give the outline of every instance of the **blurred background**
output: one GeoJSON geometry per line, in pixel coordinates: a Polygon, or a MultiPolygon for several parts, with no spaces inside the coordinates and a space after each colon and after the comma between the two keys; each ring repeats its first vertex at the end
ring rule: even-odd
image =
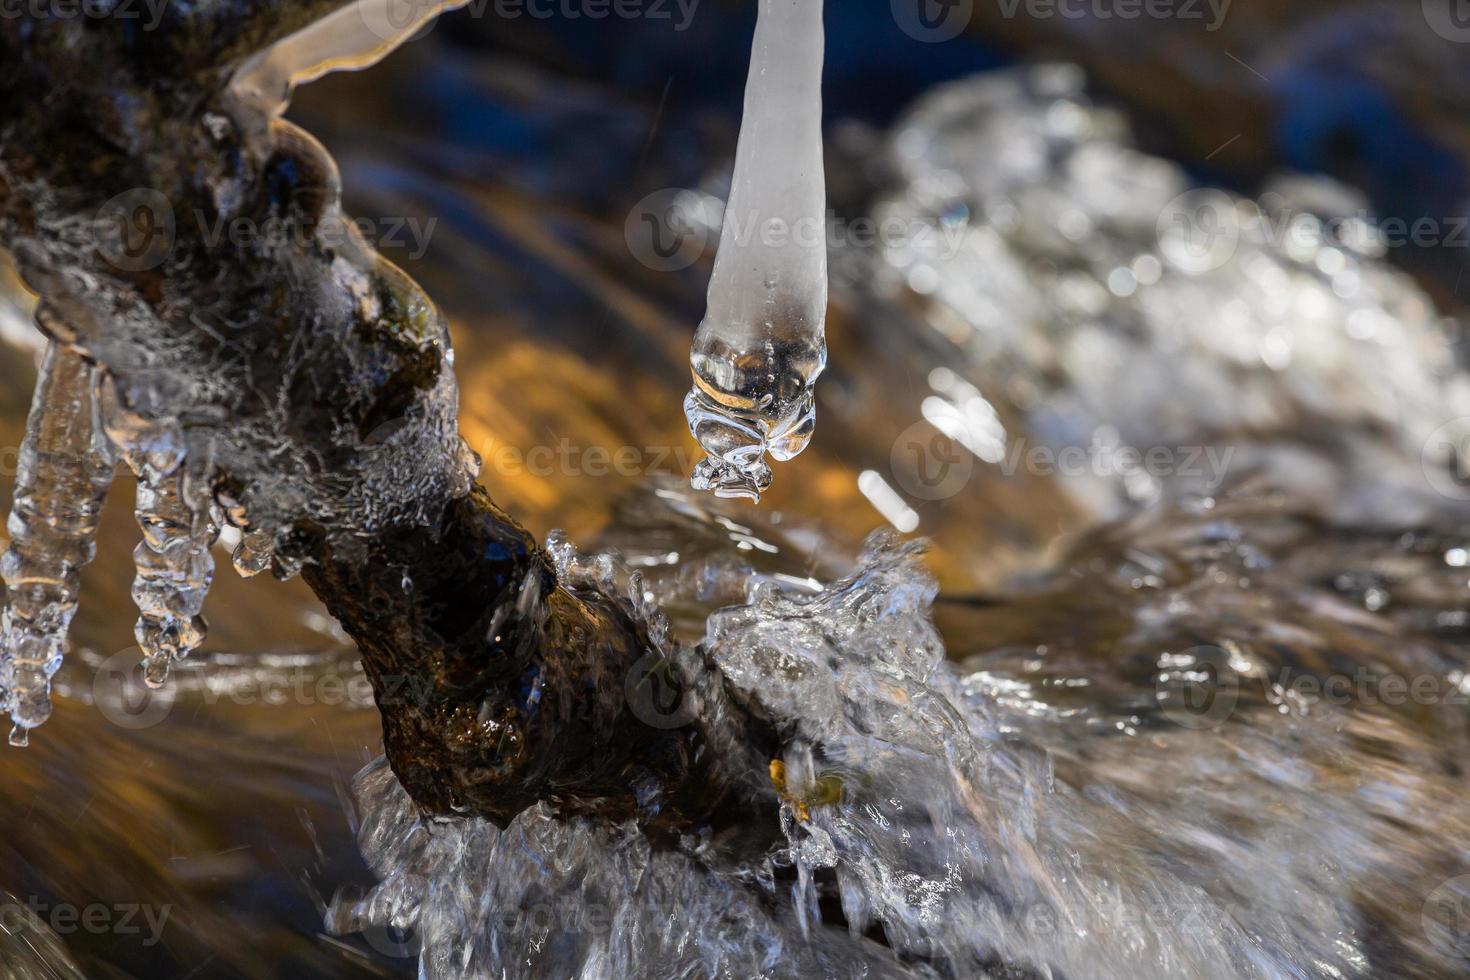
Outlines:
{"type": "MultiPolygon", "coordinates": [[[[338,158],[347,213],[442,306],[453,330],[464,436],[485,461],[482,478],[500,504],[538,535],[563,527],[579,543],[617,537],[617,514],[653,484],[680,486],[697,458],[682,417],[689,341],[700,318],[714,250],[697,245],[678,269],[651,262],[635,231],[649,197],[689,188],[718,201],[734,149],[756,5],[748,0],[642,0],[612,12],[591,0],[501,0],[450,13],[371,71],[332,75],[299,91],[289,114],[338,158]]],[[[85,587],[55,716],[26,749],[0,752],[0,890],[15,897],[5,921],[16,975],[66,976],[68,958],[88,977],[412,976],[411,950],[396,935],[326,936],[322,908],[336,890],[367,886],[346,787],[353,773],[379,752],[377,718],[350,646],[301,583],[237,579],[222,548],[201,664],[151,699],[129,678],[133,658],[130,554],[137,539],[127,481],[119,477],[85,587]],[[62,910],[102,909],[87,928],[62,910]]],[[[1255,198],[1293,173],[1329,178],[1305,195],[1407,232],[1373,262],[1402,275],[1438,379],[1463,368],[1470,198],[1470,8],[1463,0],[1183,0],[1167,4],[1066,0],[829,2],[825,93],[830,203],[840,221],[867,215],[908,181],[887,134],[918,98],[953,80],[1041,63],[1078,65],[1082,98],[1125,119],[1139,152],[1177,163],[1190,183],[1255,198]]],[[[973,599],[1049,564],[1070,540],[1140,505],[1137,497],[1070,486],[1058,475],[978,466],[957,493],[905,495],[896,453],[944,367],[985,393],[1007,432],[1038,431],[1032,398],[955,352],[964,346],[920,294],[866,281],[862,257],[835,260],[830,367],[820,390],[817,436],[807,453],[782,467],[760,513],[723,503],[710,509],[741,528],[800,527],[807,575],[842,567],[872,528],[890,523],[933,539],[931,562],[947,598],[973,599]]],[[[0,301],[1,502],[7,502],[39,349],[24,291],[8,277],[0,301]]],[[[1292,404],[1250,431],[1306,430],[1324,418],[1292,404]]],[[[940,618],[952,656],[977,649],[971,620],[940,618]]],[[[1370,415],[1384,408],[1352,371],[1330,377],[1370,415]]],[[[1056,367],[1056,388],[1077,387],[1056,367]]],[[[1362,507],[1387,506],[1375,490],[1362,507]]]]}

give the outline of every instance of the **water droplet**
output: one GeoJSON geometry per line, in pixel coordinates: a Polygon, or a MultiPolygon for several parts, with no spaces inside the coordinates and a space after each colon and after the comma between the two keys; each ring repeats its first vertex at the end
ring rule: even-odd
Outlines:
{"type": "Polygon", "coordinates": [[[145,685],[151,689],[160,689],[166,684],[170,673],[170,660],[165,657],[151,657],[145,659],[143,667],[143,676],[145,685]]]}

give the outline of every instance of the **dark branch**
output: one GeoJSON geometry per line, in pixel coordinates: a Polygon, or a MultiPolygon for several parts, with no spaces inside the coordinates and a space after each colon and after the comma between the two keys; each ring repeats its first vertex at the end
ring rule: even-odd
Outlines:
{"type": "MultiPolygon", "coordinates": [[[[205,3],[145,40],[112,26],[25,20],[0,25],[0,240],[43,303],[42,325],[107,368],[129,408],[182,425],[191,476],[210,481],[220,502],[244,523],[274,532],[280,567],[303,564],[307,581],[358,643],[379,698],[389,759],[410,794],[430,812],[477,812],[501,823],[539,799],[570,809],[652,815],[676,825],[705,820],[736,798],[768,797],[770,786],[740,784],[727,773],[756,772],[772,741],[730,705],[702,713],[726,727],[717,737],[698,720],[676,728],[649,726],[630,710],[623,692],[630,671],[659,667],[663,659],[627,601],[562,588],[533,538],[470,483],[459,437],[447,326],[419,287],[342,227],[335,166],[307,134],[227,98],[208,60],[221,65],[340,3],[205,3]],[[178,60],[167,72],[150,72],[165,57],[178,60]],[[218,233],[238,221],[248,236],[218,233]]],[[[674,677],[707,700],[725,697],[710,672],[676,664],[674,677]]]]}

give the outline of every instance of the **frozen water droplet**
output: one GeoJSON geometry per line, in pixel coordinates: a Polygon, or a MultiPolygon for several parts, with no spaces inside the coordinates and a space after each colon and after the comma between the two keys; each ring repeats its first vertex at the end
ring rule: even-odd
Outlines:
{"type": "Polygon", "coordinates": [[[133,452],[124,455],[139,471],[135,516],[145,536],[134,552],[136,574],[131,593],[140,613],[134,633],[145,657],[145,680],[151,687],[164,683],[171,662],[183,658],[203,643],[208,629],[201,614],[215,568],[211,549],[219,530],[208,509],[191,506],[184,493],[185,473],[182,467],[165,476],[133,452]]]}
{"type": "Polygon", "coordinates": [[[733,179],[704,318],[693,343],[690,363],[695,384],[684,405],[691,431],[710,457],[697,465],[692,484],[721,496],[758,498],[772,482],[765,455],[784,461],[800,453],[811,439],[816,418],[812,387],[827,362],[824,329],[827,300],[826,203],[821,130],[821,78],[824,49],[820,1],[762,0],[753,50],[733,179]]]}
{"type": "Polygon", "coordinates": [[[249,578],[264,572],[270,567],[274,545],[272,535],[264,530],[252,530],[245,534],[233,553],[232,560],[234,567],[239,575],[244,578],[249,578]]]}
{"type": "Polygon", "coordinates": [[[143,676],[145,685],[152,689],[160,689],[166,684],[170,671],[171,664],[169,660],[162,657],[144,659],[143,676]]]}
{"type": "Polygon", "coordinates": [[[547,536],[547,551],[552,560],[558,577],[564,584],[574,587],[612,588],[616,577],[616,566],[611,554],[584,554],[568,538],[564,531],[554,530],[547,536]]]}

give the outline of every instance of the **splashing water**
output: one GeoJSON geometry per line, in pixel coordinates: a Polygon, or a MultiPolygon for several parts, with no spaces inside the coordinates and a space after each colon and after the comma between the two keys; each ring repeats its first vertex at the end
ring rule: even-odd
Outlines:
{"type": "MultiPolygon", "coordinates": [[[[1459,772],[1468,740],[1462,699],[1400,705],[1361,697],[1346,703],[1303,697],[1288,675],[1357,668],[1433,679],[1445,693],[1468,691],[1463,528],[1392,531],[1361,525],[1326,533],[1320,515],[1294,513],[1265,494],[1163,507],[1083,541],[1051,575],[998,596],[939,604],[919,546],[875,536],[854,568],[816,580],[799,553],[785,551],[779,572],[758,574],[735,547],[659,563],[634,552],[580,555],[560,538],[547,546],[565,583],[611,591],[621,583],[661,654],[727,690],[784,735],[762,772],[777,792],[761,849],[702,830],[674,842],[533,807],[502,831],[476,818],[423,820],[381,762],[361,775],[362,847],[383,882],[364,899],[333,904],[333,928],[414,929],[424,976],[1366,977],[1464,975],[1464,950],[1417,921],[1426,896],[1470,870],[1470,839],[1459,772]],[[1176,695],[1207,668],[1233,681],[1203,708],[1176,695]],[[677,646],[661,608],[697,610],[698,631],[677,646]],[[958,618],[948,654],[935,625],[958,618]]],[[[1141,438],[1159,418],[1160,391],[1173,392],[1173,422],[1195,432],[1232,410],[1279,449],[1306,408],[1338,424],[1375,399],[1351,382],[1372,377],[1414,411],[1393,438],[1413,455],[1422,424],[1455,405],[1456,389],[1409,354],[1399,361],[1356,343],[1394,328],[1412,355],[1435,339],[1422,297],[1368,258],[1323,245],[1295,257],[1250,241],[1218,270],[1198,265],[1193,246],[1118,208],[1117,182],[1150,171],[1113,167],[1117,147],[1078,137],[1093,120],[1072,92],[1022,100],[987,87],[950,89],[903,133],[913,182],[893,199],[941,225],[958,205],[994,208],[955,266],[892,253],[883,261],[977,332],[977,352],[993,337],[1028,394],[1037,430],[1116,419],[1141,438]],[[1039,157],[996,168],[975,115],[1018,126],[1001,144],[1039,157]],[[1176,362],[1218,380],[1246,379],[1252,398],[1196,382],[1181,409],[1176,362]],[[1312,327],[1311,361],[1281,336],[1285,323],[1312,327]],[[1169,388],[1117,383],[1125,376],[1170,378],[1169,388]],[[1012,275],[1013,292],[988,293],[989,278],[1012,275]],[[1371,314],[1335,334],[1348,306],[1371,314]],[[1285,311],[1265,302],[1284,293],[1306,302],[1285,311]],[[1013,319],[992,295],[1032,311],[1013,319]],[[985,184],[987,170],[1012,180],[998,190],[985,184]],[[1242,267],[1263,282],[1241,289],[1242,267]]],[[[90,530],[61,507],[103,492],[112,470],[78,489],[74,476],[105,460],[81,360],[49,363],[38,392],[6,581],[24,584],[6,619],[5,702],[14,711],[61,650],[90,530]],[[11,621],[43,623],[37,650],[11,644],[11,621]]],[[[144,622],[192,624],[208,583],[207,552],[218,517],[192,496],[186,463],[207,466],[166,424],[113,437],[142,478],[144,622]]],[[[665,491],[653,518],[750,547],[776,538],[769,527],[738,525],[665,491]]],[[[236,554],[243,573],[272,563],[270,535],[253,530],[236,554]]],[[[1335,446],[1323,464],[1331,487],[1348,482],[1352,453],[1335,446]]],[[[973,403],[980,393],[938,375],[935,390],[973,403]]],[[[136,424],[124,414],[105,412],[109,432],[136,424]]],[[[1402,477],[1404,454],[1383,459],[1383,469],[1402,477]]],[[[1128,483],[1131,503],[1159,503],[1128,483]]],[[[156,642],[170,660],[186,644],[156,642]]],[[[651,539],[635,521],[629,540],[651,539]]]]}
{"type": "MultiPolygon", "coordinates": [[[[966,629],[987,652],[949,663],[932,618],[937,587],[922,565],[922,545],[874,536],[854,572],[816,591],[763,580],[745,602],[711,614],[700,653],[740,700],[789,734],[769,773],[781,797],[768,849],[754,854],[702,832],[672,844],[651,841],[633,824],[608,827],[534,807],[502,831],[479,819],[423,820],[381,761],[360,775],[361,847],[384,883],[360,900],[338,899],[328,921],[335,928],[414,936],[424,977],[814,976],[1363,977],[1387,975],[1366,922],[1387,923],[1412,945],[1394,953],[1414,976],[1448,975],[1456,955],[1419,932],[1419,907],[1436,883],[1470,868],[1470,821],[1450,804],[1460,790],[1436,761],[1463,749],[1465,720],[1448,705],[1431,726],[1386,705],[1282,703],[1277,681],[1290,673],[1279,646],[1253,636],[1276,615],[1297,632],[1300,654],[1318,645],[1375,644],[1375,657],[1424,640],[1406,623],[1456,600],[1440,540],[1320,543],[1311,522],[1261,502],[1170,513],[1109,533],[966,629]],[[1385,642],[1381,627],[1355,623],[1311,577],[1319,562],[1352,570],[1390,557],[1425,587],[1425,600],[1385,642]],[[1163,678],[1207,642],[1230,651],[1240,673],[1229,710],[1179,708],[1163,678]],[[1127,583],[1141,561],[1170,566],[1170,582],[1141,592],[1127,583]],[[1382,739],[1393,752],[1344,767],[1344,752],[1359,738],[1382,739]],[[1115,657],[1102,662],[1084,652],[1097,628],[1123,637],[1115,657]],[[1216,547],[1224,526],[1238,545],[1216,547]]],[[[699,594],[750,586],[749,574],[719,561],[649,576],[647,592],[676,607],[699,594]]],[[[647,521],[707,521],[667,491],[644,509],[647,521]]],[[[1465,659],[1444,643],[1421,668],[1454,686],[1465,659]]],[[[642,555],[582,557],[610,583],[642,555]]]]}
{"type": "Polygon", "coordinates": [[[821,0],[761,0],[733,178],[709,291],[706,315],[695,337],[690,359],[695,384],[684,404],[691,431],[709,456],[696,467],[692,484],[721,496],[758,498],[773,479],[765,455],[785,461],[800,453],[810,441],[815,423],[814,384],[826,364],[824,328],[827,304],[826,201],[822,151],[820,87],[824,49],[821,0]]]}
{"type": "MultiPolygon", "coordinates": [[[[1260,218],[1299,200],[1226,201],[1246,214],[1227,255],[1200,252],[1188,229],[1157,219],[1187,187],[1177,169],[1129,149],[1119,119],[1087,105],[1075,70],[1051,67],[957,83],[924,102],[900,126],[891,149],[907,181],[880,201],[881,212],[960,232],[950,253],[906,242],[844,272],[845,282],[894,284],[946,310],[929,321],[965,340],[970,358],[930,377],[965,450],[987,459],[990,414],[961,410],[984,397],[956,371],[1015,392],[1028,431],[1061,446],[1109,421],[1117,427],[1099,454],[1161,438],[1249,448],[1250,459],[1201,491],[1196,475],[1117,469],[1066,486],[1125,520],[1075,544],[1049,573],[990,597],[941,600],[918,545],[878,535],[846,573],[812,572],[789,524],[735,521],[667,488],[624,514],[609,536],[621,550],[577,557],[560,538],[561,565],[606,590],[637,579],[645,617],[669,611],[683,658],[783,736],[766,774],[777,793],[763,846],[701,830],[674,842],[533,807],[502,831],[479,819],[422,820],[382,762],[360,776],[361,847],[383,883],[363,897],[334,902],[330,926],[411,935],[423,977],[652,976],[742,977],[1451,977],[1465,974],[1464,936],[1434,924],[1433,895],[1464,895],[1470,848],[1459,763],[1468,747],[1463,509],[1423,491],[1423,435],[1462,406],[1465,390],[1423,293],[1350,239],[1274,240],[1260,218]],[[1435,696],[1396,700],[1386,695],[1390,678],[1426,680],[1435,696]],[[1350,697],[1322,697],[1324,677],[1353,680],[1350,697]],[[1372,504],[1404,501],[1397,526],[1372,504]]],[[[1332,184],[1292,189],[1319,200],[1332,184]]]]}
{"type": "Polygon", "coordinates": [[[902,178],[875,201],[875,219],[924,230],[886,243],[882,263],[834,257],[844,279],[875,282],[877,293],[919,304],[935,332],[954,342],[968,369],[932,371],[924,417],[984,464],[1006,454],[967,405],[956,370],[1008,400],[1037,442],[1085,450],[1089,460],[1064,485],[1096,512],[1114,517],[1172,494],[1210,494],[1228,471],[1262,470],[1273,483],[1343,519],[1417,521],[1447,497],[1425,483],[1420,457],[1439,431],[1445,445],[1463,445],[1470,432],[1470,384],[1431,300],[1406,274],[1383,261],[1388,251],[1362,194],[1324,178],[1276,177],[1257,200],[1191,185],[1181,166],[1137,151],[1123,115],[1088,98],[1083,73],[1071,65],[1044,65],[945,84],[922,98],[895,126],[884,156],[902,178]],[[1146,467],[1142,458],[1151,447],[1208,447],[1218,455],[1210,466],[1146,467]],[[1325,458],[1327,444],[1354,457],[1351,462],[1325,458]]]}

